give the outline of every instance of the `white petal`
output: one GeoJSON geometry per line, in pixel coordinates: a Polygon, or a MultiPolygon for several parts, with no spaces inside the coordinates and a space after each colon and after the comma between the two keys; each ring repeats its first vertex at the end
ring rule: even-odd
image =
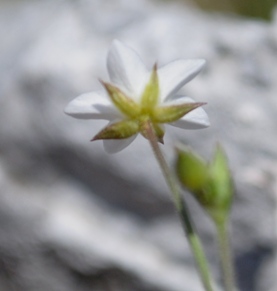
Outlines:
{"type": "Polygon", "coordinates": [[[108,97],[104,91],[100,91],[98,92],[92,92],[81,95],[70,102],[65,109],[64,112],[69,115],[76,118],[83,119],[97,119],[112,120],[116,118],[121,117],[121,113],[117,110],[108,97]]]}
{"type": "Polygon", "coordinates": [[[159,69],[158,72],[160,88],[160,97],[163,102],[166,98],[168,99],[174,95],[177,91],[196,76],[201,70],[205,64],[205,60],[201,59],[197,59],[193,60],[177,60],[159,69]]]}
{"type": "Polygon", "coordinates": [[[176,98],[168,100],[166,100],[163,104],[162,102],[161,106],[169,106],[180,105],[188,103],[193,103],[197,102],[193,99],[189,97],[180,96],[176,96],[176,98]]]}
{"type": "Polygon", "coordinates": [[[108,54],[107,63],[107,67],[111,82],[118,86],[126,92],[129,95],[137,100],[141,95],[147,81],[147,77],[149,74],[146,69],[143,63],[137,53],[132,49],[117,40],[114,40],[108,54]]]}
{"type": "Polygon", "coordinates": [[[111,153],[115,153],[119,152],[125,148],[130,144],[131,144],[134,139],[135,139],[137,135],[134,135],[129,138],[123,139],[103,140],[103,145],[106,152],[111,153]]]}
{"type": "MultiPolygon", "coordinates": [[[[170,124],[170,125],[181,128],[186,129],[200,129],[205,128],[210,126],[210,124],[209,119],[207,114],[202,107],[198,107],[182,117],[182,118],[175,122],[171,123],[170,124]]],[[[181,97],[179,98],[163,104],[166,105],[177,105],[187,103],[194,103],[196,102],[192,99],[188,97],[181,97]]]]}

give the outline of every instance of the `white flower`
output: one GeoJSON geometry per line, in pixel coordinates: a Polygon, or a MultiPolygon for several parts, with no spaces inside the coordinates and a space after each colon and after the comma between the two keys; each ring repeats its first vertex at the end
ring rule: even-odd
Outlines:
{"type": "Polygon", "coordinates": [[[145,121],[150,121],[155,131],[156,135],[161,143],[164,134],[163,123],[168,123],[171,125],[185,129],[197,129],[204,128],[209,126],[209,120],[205,111],[200,106],[205,103],[197,103],[189,97],[180,96],[176,96],[177,91],[199,73],[206,62],[202,59],[186,60],[176,60],[161,68],[154,67],[151,71],[147,70],[137,53],[122,43],[117,40],[114,40],[108,54],[107,63],[107,67],[111,83],[101,82],[106,89],[101,91],[88,93],[81,95],[69,103],[65,109],[65,113],[73,117],[83,119],[101,119],[108,120],[109,124],[101,131],[96,136],[93,140],[103,139],[104,147],[107,152],[114,153],[120,151],[129,145],[136,137],[139,132],[145,136],[143,130],[143,125],[145,121]]]}

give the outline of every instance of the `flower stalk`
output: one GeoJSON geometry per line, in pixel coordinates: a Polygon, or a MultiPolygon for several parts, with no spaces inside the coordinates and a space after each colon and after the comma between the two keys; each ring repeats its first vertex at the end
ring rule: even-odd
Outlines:
{"type": "Polygon", "coordinates": [[[234,268],[233,267],[231,251],[229,243],[228,227],[228,219],[222,219],[224,220],[219,220],[215,221],[217,232],[218,244],[219,248],[219,252],[222,268],[223,278],[225,289],[225,291],[236,291],[235,282],[234,268]]]}
{"type": "Polygon", "coordinates": [[[190,217],[187,207],[184,200],[181,195],[179,187],[177,181],[175,177],[172,173],[160,149],[158,142],[152,123],[149,120],[144,123],[145,134],[151,145],[154,154],[157,160],[162,171],[164,177],[168,186],[172,193],[175,206],[179,215],[184,230],[188,240],[196,262],[201,279],[201,280],[206,291],[213,291],[211,275],[205,254],[202,245],[198,236],[195,231],[192,223],[190,217]]]}

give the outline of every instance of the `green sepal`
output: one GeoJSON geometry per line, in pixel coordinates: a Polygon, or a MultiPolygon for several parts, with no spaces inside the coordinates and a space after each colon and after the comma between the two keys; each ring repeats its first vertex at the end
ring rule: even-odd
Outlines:
{"type": "Polygon", "coordinates": [[[155,108],[154,109],[152,113],[152,120],[158,123],[169,123],[174,122],[178,120],[191,111],[207,103],[202,103],[198,102],[200,103],[187,103],[178,105],[166,106],[162,106],[155,108]]]}
{"type": "MultiPolygon", "coordinates": [[[[162,125],[156,124],[151,123],[151,125],[155,134],[156,138],[157,138],[158,142],[164,144],[164,140],[163,139],[165,132],[162,125]]],[[[140,124],[140,132],[144,138],[145,137],[147,140],[149,135],[147,132],[149,130],[146,128],[150,125],[146,122],[148,121],[142,121],[140,124]]]]}
{"type": "Polygon", "coordinates": [[[183,147],[181,148],[177,148],[177,152],[176,171],[179,179],[182,185],[191,192],[195,194],[197,200],[201,200],[201,204],[207,204],[208,200],[204,192],[207,183],[209,179],[209,173],[206,162],[199,156],[187,148],[183,147]]]}
{"type": "Polygon", "coordinates": [[[111,84],[101,81],[100,81],[107,91],[107,92],[113,103],[123,114],[131,118],[133,118],[137,117],[140,113],[140,106],[132,99],[125,94],[117,87],[111,84]]]}
{"type": "Polygon", "coordinates": [[[224,213],[228,213],[230,209],[232,202],[234,189],[233,182],[228,164],[227,158],[221,146],[218,145],[215,152],[213,159],[209,166],[209,169],[211,177],[210,186],[211,190],[210,190],[215,198],[213,204],[212,214],[216,219],[218,215],[216,212],[216,209],[220,209],[224,213]]]}
{"type": "Polygon", "coordinates": [[[139,124],[137,121],[131,120],[126,120],[111,124],[106,127],[97,134],[91,141],[99,140],[104,139],[123,139],[128,138],[135,134],[139,132],[139,124]]]}
{"type": "Polygon", "coordinates": [[[155,64],[152,71],[149,82],[146,86],[141,98],[140,105],[141,103],[142,113],[147,113],[153,109],[157,104],[159,99],[159,83],[157,71],[157,64],[155,64]]]}
{"type": "Polygon", "coordinates": [[[153,126],[156,136],[158,140],[158,142],[162,143],[163,144],[164,144],[164,140],[163,139],[165,132],[163,126],[155,123],[154,122],[153,126]]]}

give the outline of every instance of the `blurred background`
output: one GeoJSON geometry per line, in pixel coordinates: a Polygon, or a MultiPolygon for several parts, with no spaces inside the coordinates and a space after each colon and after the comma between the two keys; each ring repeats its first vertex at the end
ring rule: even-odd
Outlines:
{"type": "MultiPolygon", "coordinates": [[[[209,159],[216,143],[220,141],[227,152],[236,185],[236,195],[232,211],[231,239],[240,291],[276,291],[276,262],[277,132],[277,13],[273,11],[277,0],[189,0],[185,1],[145,0],[73,0],[23,1],[1,0],[0,5],[0,291],[118,291],[202,291],[191,254],[172,204],[170,195],[146,140],[139,138],[124,151],[115,155],[109,155],[104,152],[101,141],[90,143],[90,139],[104,126],[103,122],[75,120],[62,113],[68,102],[80,94],[100,88],[98,77],[107,81],[106,56],[112,40],[117,38],[135,49],[150,69],[157,60],[159,67],[177,58],[206,58],[207,65],[201,74],[183,89],[183,93],[207,104],[205,108],[210,117],[211,128],[195,131],[167,130],[163,149],[172,166],[174,162],[173,143],[179,139],[196,150],[204,157],[209,159]]],[[[216,252],[215,232],[211,223],[192,198],[184,192],[218,284],[221,280],[216,252]]]]}

